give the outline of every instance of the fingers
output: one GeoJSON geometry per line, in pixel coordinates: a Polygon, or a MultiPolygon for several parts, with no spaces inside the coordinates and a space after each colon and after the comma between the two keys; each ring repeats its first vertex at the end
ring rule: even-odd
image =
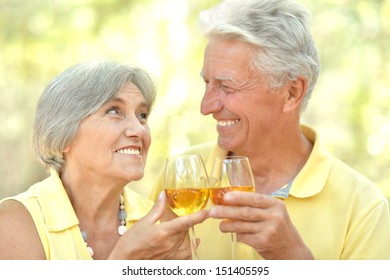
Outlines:
{"type": "Polygon", "coordinates": [[[231,192],[224,195],[224,201],[228,204],[223,206],[221,205],[213,206],[209,211],[209,216],[213,218],[245,221],[250,222],[260,222],[269,218],[281,220],[287,212],[283,201],[270,196],[256,193],[235,192],[231,192]]]}
{"type": "Polygon", "coordinates": [[[167,206],[166,211],[162,217],[161,216],[160,222],[164,222],[172,220],[178,217],[171,209],[172,208],[168,207],[167,206]]]}
{"type": "Polygon", "coordinates": [[[209,217],[208,212],[209,211],[203,210],[196,213],[181,217],[179,217],[169,222],[170,223],[169,228],[174,232],[180,232],[187,231],[193,226],[197,224],[202,222],[209,217]]]}
{"type": "Polygon", "coordinates": [[[268,226],[265,222],[251,222],[236,220],[223,220],[220,224],[219,228],[220,228],[221,232],[233,232],[247,234],[256,233],[268,226]]]}
{"type": "Polygon", "coordinates": [[[166,225],[163,227],[172,232],[182,232],[186,231],[194,225],[203,222],[208,216],[208,211],[200,211],[196,213],[182,217],[178,217],[168,210],[167,211],[165,193],[161,192],[158,200],[149,212],[149,213],[137,222],[140,224],[153,224],[159,221],[166,225]]]}
{"type": "Polygon", "coordinates": [[[157,201],[147,215],[145,215],[141,220],[140,218],[139,223],[144,223],[153,224],[155,223],[162,218],[166,210],[166,202],[165,193],[163,192],[161,192],[157,201]]]}
{"type": "Polygon", "coordinates": [[[222,219],[236,220],[253,221],[260,221],[264,218],[263,217],[265,214],[263,210],[258,208],[242,206],[213,206],[209,211],[209,216],[213,218],[222,219]]]}
{"type": "MultiPolygon", "coordinates": [[[[170,221],[158,224],[156,229],[162,234],[160,240],[159,244],[160,248],[164,242],[166,245],[165,250],[165,259],[191,259],[190,241],[188,237],[188,232],[191,227],[196,224],[203,222],[208,216],[208,211],[201,211],[199,212],[185,216],[176,218],[170,221]]],[[[198,240],[196,245],[200,244],[198,240]]],[[[157,234],[157,230],[153,233],[157,234]]]]}
{"type": "Polygon", "coordinates": [[[246,206],[250,206],[258,208],[268,208],[274,205],[277,199],[271,196],[263,194],[247,192],[233,191],[234,192],[229,192],[224,195],[224,202],[227,204],[231,205],[246,206]]]}

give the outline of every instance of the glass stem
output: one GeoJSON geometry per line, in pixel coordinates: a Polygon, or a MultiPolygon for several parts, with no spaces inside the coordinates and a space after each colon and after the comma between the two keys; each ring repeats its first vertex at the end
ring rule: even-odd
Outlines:
{"type": "Polygon", "coordinates": [[[190,242],[192,258],[194,260],[198,260],[197,251],[196,240],[194,228],[192,225],[190,232],[189,231],[190,242]]]}
{"type": "Polygon", "coordinates": [[[231,238],[232,254],[232,260],[236,260],[237,258],[237,234],[234,232],[231,233],[231,238]]]}

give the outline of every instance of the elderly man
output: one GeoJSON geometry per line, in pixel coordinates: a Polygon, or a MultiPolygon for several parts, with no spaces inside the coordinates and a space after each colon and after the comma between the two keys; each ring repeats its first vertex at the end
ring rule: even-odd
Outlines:
{"type": "MultiPolygon", "coordinates": [[[[240,155],[249,157],[255,181],[255,193],[233,192],[224,195],[225,205],[212,206],[209,212],[210,219],[197,226],[196,231],[201,240],[198,257],[205,259],[230,259],[230,247],[229,232],[236,232],[239,243],[238,259],[390,259],[390,219],[388,202],[372,182],[327,152],[321,145],[319,137],[313,129],[300,123],[301,113],[307,105],[319,74],[320,64],[316,48],[308,24],[309,13],[300,3],[288,0],[227,0],[200,14],[201,29],[208,42],[205,50],[203,68],[201,73],[206,85],[201,107],[202,115],[211,115],[217,122],[218,139],[217,144],[207,144],[192,148],[187,153],[201,153],[210,171],[214,158],[219,155],[240,155]]],[[[154,199],[161,190],[162,185],[158,183],[151,194],[154,199]]]]}

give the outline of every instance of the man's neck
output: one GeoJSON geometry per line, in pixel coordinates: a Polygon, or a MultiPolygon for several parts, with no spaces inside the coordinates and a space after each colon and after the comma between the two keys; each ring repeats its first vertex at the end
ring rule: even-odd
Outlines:
{"type": "MultiPolygon", "coordinates": [[[[300,132],[295,135],[288,137],[288,141],[280,141],[267,148],[267,147],[256,149],[248,155],[253,173],[257,192],[269,194],[281,188],[293,180],[306,163],[310,155],[313,144],[300,132]]],[[[238,153],[232,153],[238,155],[238,153]]]]}

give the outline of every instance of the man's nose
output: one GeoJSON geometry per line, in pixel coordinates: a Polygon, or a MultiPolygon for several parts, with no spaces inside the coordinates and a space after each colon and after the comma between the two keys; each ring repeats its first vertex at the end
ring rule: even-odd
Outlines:
{"type": "Polygon", "coordinates": [[[223,107],[223,102],[221,94],[221,88],[219,87],[214,83],[209,82],[206,86],[205,92],[201,102],[201,106],[200,110],[203,115],[207,115],[216,112],[220,111],[223,107]]]}

